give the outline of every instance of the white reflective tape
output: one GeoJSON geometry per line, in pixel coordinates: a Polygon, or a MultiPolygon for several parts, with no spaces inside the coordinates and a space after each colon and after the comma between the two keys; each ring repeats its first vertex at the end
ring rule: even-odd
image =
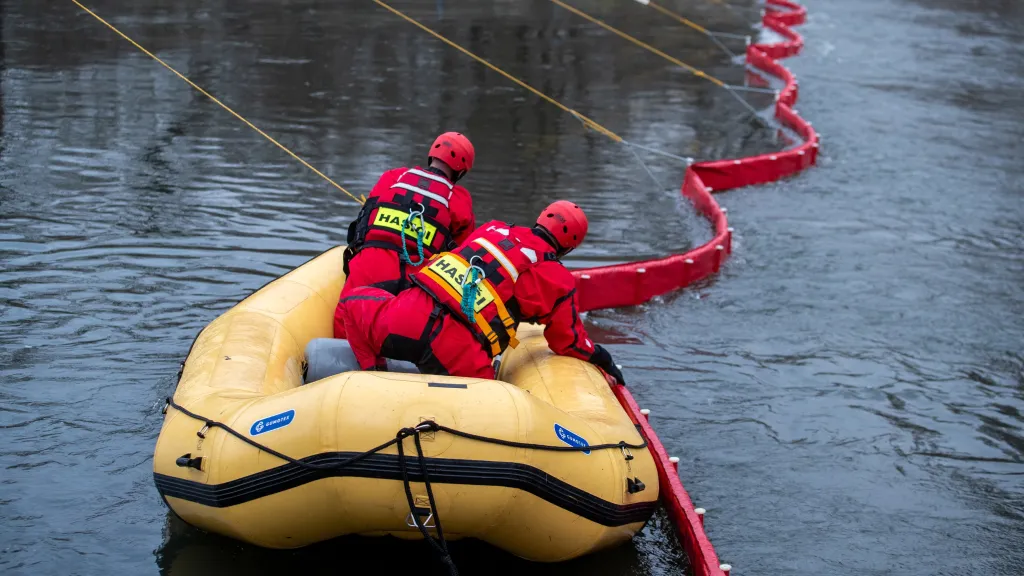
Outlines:
{"type": "Polygon", "coordinates": [[[412,185],[399,182],[392,185],[391,188],[400,188],[417,193],[434,200],[442,204],[447,208],[448,206],[448,201],[443,197],[436,194],[412,185]]]}
{"type": "MultiPolygon", "coordinates": [[[[532,263],[537,263],[538,261],[537,255],[535,251],[529,248],[521,247],[520,250],[532,263]]],[[[584,278],[590,278],[586,275],[583,275],[584,278]]]]}
{"type": "Polygon", "coordinates": [[[414,168],[409,170],[405,173],[410,173],[426,178],[433,180],[437,182],[446,186],[450,191],[453,189],[453,185],[449,181],[442,177],[438,175],[428,173],[414,168]]]}
{"type": "Polygon", "coordinates": [[[514,281],[518,280],[519,272],[512,263],[500,249],[484,238],[477,238],[474,242],[485,248],[503,267],[507,271],[514,281]]]}

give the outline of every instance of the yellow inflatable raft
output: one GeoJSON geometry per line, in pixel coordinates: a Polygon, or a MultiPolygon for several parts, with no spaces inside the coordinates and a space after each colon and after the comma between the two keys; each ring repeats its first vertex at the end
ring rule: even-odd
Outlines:
{"type": "Polygon", "coordinates": [[[649,518],[658,502],[658,476],[652,457],[599,371],[585,362],[551,354],[538,326],[521,326],[519,347],[506,352],[496,381],[385,372],[345,372],[304,385],[304,348],[312,339],[332,337],[333,311],[344,280],[341,247],[328,251],[256,292],[207,326],[192,345],[155,448],[154,471],[156,486],[170,508],[191,525],[265,547],[294,548],[347,534],[390,535],[406,538],[436,537],[436,521],[440,518],[445,539],[477,538],[533,561],[562,561],[627,541],[649,518]]]}

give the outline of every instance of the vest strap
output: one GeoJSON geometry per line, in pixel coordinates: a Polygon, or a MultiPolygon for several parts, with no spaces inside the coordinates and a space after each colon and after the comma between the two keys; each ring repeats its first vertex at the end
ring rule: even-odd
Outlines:
{"type": "Polygon", "coordinates": [[[480,237],[473,241],[482,247],[497,260],[511,277],[513,281],[518,281],[519,272],[502,250],[497,247],[487,239],[480,237]]]}
{"type": "MultiPolygon", "coordinates": [[[[514,348],[520,343],[516,337],[516,322],[508,312],[505,304],[501,299],[491,283],[485,279],[481,279],[480,284],[488,291],[497,310],[498,316],[509,338],[509,345],[514,348]]],[[[486,321],[482,315],[474,313],[472,320],[482,333],[490,348],[493,357],[501,353],[500,338],[494,330],[486,321]]],[[[420,272],[430,278],[434,283],[442,288],[452,298],[456,301],[461,301],[463,295],[442,278],[428,266],[420,272]]],[[[447,256],[453,258],[468,269],[469,265],[467,261],[457,254],[448,252],[437,256],[434,259],[447,256]]]]}
{"type": "Polygon", "coordinates": [[[449,191],[449,199],[453,189],[453,185],[441,176],[422,171],[414,168],[408,170],[405,174],[409,174],[409,173],[429,179],[439,183],[447,187],[449,191]]]}
{"type": "Polygon", "coordinates": [[[408,184],[401,182],[397,182],[390,187],[393,188],[401,188],[424,196],[432,199],[443,205],[445,208],[449,208],[448,199],[429,191],[410,184],[408,184]]]}
{"type": "MultiPolygon", "coordinates": [[[[501,299],[497,297],[497,293],[493,286],[485,278],[482,282],[486,289],[490,291],[497,309],[499,317],[510,339],[509,344],[512,348],[516,348],[519,343],[516,337],[515,321],[508,312],[504,303],[501,299]]],[[[488,331],[493,332],[488,324],[488,331]]]]}

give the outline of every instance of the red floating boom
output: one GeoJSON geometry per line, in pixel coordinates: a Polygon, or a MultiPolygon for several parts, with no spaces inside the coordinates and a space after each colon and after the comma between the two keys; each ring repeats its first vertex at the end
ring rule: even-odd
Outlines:
{"type": "MultiPolygon", "coordinates": [[[[775,114],[779,121],[796,132],[804,141],[800,146],[785,151],[745,158],[695,163],[686,170],[681,191],[714,226],[715,236],[710,242],[684,254],[653,260],[574,271],[583,310],[590,310],[641,304],[656,296],[681,288],[716,273],[731,252],[731,236],[725,212],[710,194],[734,188],[770,182],[798,173],[815,163],[820,139],[808,122],[799,117],[792,108],[797,99],[797,84],[792,74],[777,61],[798,54],[803,46],[803,38],[790,28],[806,21],[806,9],[788,0],[767,0],[763,25],[787,39],[782,43],[750,45],[747,52],[747,63],[785,81],[785,87],[779,94],[775,114]]],[[[697,513],[679,477],[676,464],[670,461],[669,455],[626,387],[614,385],[613,390],[625,410],[647,440],[658,469],[663,504],[676,528],[678,538],[690,561],[694,576],[728,576],[730,567],[721,563],[704,530],[702,515],[697,513]]]]}
{"type": "Polygon", "coordinates": [[[747,63],[783,80],[786,86],[780,91],[775,108],[775,117],[805,140],[793,149],[751,157],[696,163],[687,168],[681,191],[713,225],[716,235],[710,242],[686,253],[658,259],[584,269],[574,270],[582,310],[592,310],[642,304],[659,295],[682,288],[716,273],[731,252],[731,235],[725,213],[710,194],[740,187],[768,183],[797,173],[815,164],[819,138],[811,126],[791,109],[797,99],[797,84],[792,74],[776,60],[798,54],[803,46],[803,38],[789,27],[805,22],[806,9],[788,0],[767,0],[763,25],[787,39],[783,42],[772,44],[752,44],[747,51],[747,63]]]}

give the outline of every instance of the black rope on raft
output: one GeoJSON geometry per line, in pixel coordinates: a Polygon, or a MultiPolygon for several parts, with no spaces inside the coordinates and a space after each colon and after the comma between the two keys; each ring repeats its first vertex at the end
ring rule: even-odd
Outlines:
{"type": "Polygon", "coordinates": [[[410,511],[410,518],[423,537],[430,545],[434,552],[447,569],[450,576],[458,576],[458,571],[451,557],[447,546],[427,470],[426,463],[420,440],[420,425],[415,428],[404,428],[397,433],[397,440],[398,457],[404,489],[410,511]],[[411,490],[411,484],[408,474],[404,449],[404,437],[411,435],[414,439],[417,455],[429,504],[429,513],[427,521],[421,523],[411,490]],[[434,527],[437,532],[437,539],[431,537],[426,527],[431,516],[434,520],[434,527]]]}
{"type": "Polygon", "coordinates": [[[296,459],[266,446],[247,437],[230,427],[220,422],[208,419],[200,415],[194,413],[174,402],[172,398],[167,398],[167,405],[196,420],[204,422],[204,427],[196,434],[201,438],[205,438],[204,429],[213,428],[220,428],[249,445],[279,458],[285,461],[308,470],[319,471],[326,471],[342,469],[371,455],[381,451],[399,442],[400,437],[391,440],[369,450],[345,460],[337,464],[323,465],[313,464],[296,459]]]}
{"type": "Polygon", "coordinates": [[[586,446],[555,446],[514,441],[477,435],[441,425],[431,420],[424,421],[414,427],[401,428],[392,439],[366,451],[336,464],[314,464],[291,457],[247,437],[224,423],[206,418],[183,407],[168,396],[164,412],[170,407],[193,419],[203,422],[204,426],[196,434],[203,439],[208,429],[219,428],[247,444],[292,464],[308,470],[321,471],[333,471],[342,469],[392,446],[396,446],[403,484],[412,522],[447,569],[450,576],[458,576],[458,571],[450,555],[444,535],[429,477],[426,459],[419,436],[425,432],[445,432],[461,438],[508,447],[557,452],[579,452],[610,449],[646,449],[648,444],[646,440],[639,444],[631,444],[624,441],[586,446]],[[427,521],[421,522],[413,496],[407,466],[404,440],[409,437],[413,438],[416,451],[416,456],[429,502],[429,515],[427,521]],[[437,533],[437,539],[431,536],[427,528],[434,528],[437,533]],[[434,526],[427,526],[431,516],[434,520],[434,526]]]}
{"type": "Polygon", "coordinates": [[[649,445],[645,439],[641,444],[631,444],[624,441],[619,442],[578,447],[579,446],[556,446],[519,442],[482,436],[447,427],[432,421],[425,421],[420,425],[431,424],[431,430],[446,432],[462,438],[509,447],[561,452],[574,452],[622,448],[635,449],[645,449],[649,445]]]}

